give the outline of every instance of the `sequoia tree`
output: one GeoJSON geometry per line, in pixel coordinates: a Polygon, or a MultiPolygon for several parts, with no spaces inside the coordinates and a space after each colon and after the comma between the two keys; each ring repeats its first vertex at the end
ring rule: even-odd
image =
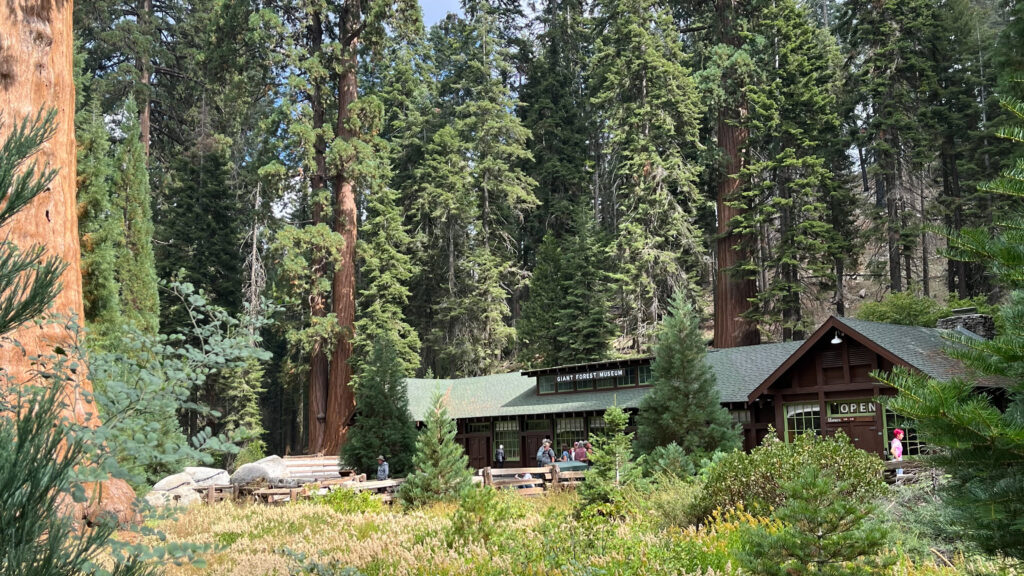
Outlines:
{"type": "MultiPolygon", "coordinates": [[[[6,121],[0,128],[0,139],[6,138],[17,123],[44,108],[56,108],[56,124],[54,134],[31,159],[38,167],[47,166],[57,171],[47,190],[24,208],[0,232],[1,236],[20,246],[44,245],[47,254],[67,263],[61,279],[63,288],[54,300],[54,313],[84,318],[75,184],[76,152],[74,127],[75,91],[73,76],[72,1],[48,2],[30,0],[7,5],[0,13],[0,37],[8,39],[0,50],[0,113],[6,121]]],[[[60,323],[18,328],[7,336],[21,343],[19,348],[8,344],[0,347],[0,363],[15,382],[22,382],[32,373],[31,356],[51,354],[56,346],[67,345],[72,337],[60,323]]],[[[79,369],[79,378],[66,384],[70,405],[65,409],[73,421],[96,427],[100,422],[90,401],[91,385],[79,369]]],[[[122,481],[111,480],[103,485],[100,493],[102,507],[125,512],[135,493],[122,481]]]]}

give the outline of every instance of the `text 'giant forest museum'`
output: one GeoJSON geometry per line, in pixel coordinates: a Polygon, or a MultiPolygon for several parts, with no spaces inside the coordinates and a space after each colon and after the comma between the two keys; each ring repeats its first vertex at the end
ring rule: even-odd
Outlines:
{"type": "MultiPolygon", "coordinates": [[[[874,370],[886,371],[900,365],[941,380],[965,375],[966,368],[943,351],[953,344],[942,336],[946,329],[916,327],[831,317],[806,340],[708,351],[707,360],[715,374],[722,403],[741,427],[745,449],[750,450],[768,434],[770,425],[786,441],[808,431],[827,435],[843,430],[856,446],[883,457],[892,428],[907,426],[873,400],[896,392],[870,376],[874,370]]],[[[422,421],[435,391],[439,390],[446,396],[449,412],[458,424],[458,441],[464,446],[473,468],[490,467],[496,445],[503,445],[508,466],[530,466],[543,438],[553,438],[556,450],[582,440],[603,427],[602,413],[614,403],[634,415],[651,386],[651,356],[459,379],[407,379],[410,407],[414,420],[422,421]]],[[[948,318],[939,324],[973,338],[983,337],[962,327],[977,315],[948,318]]],[[[916,454],[920,447],[911,426],[904,444],[907,454],[916,454]]],[[[1001,390],[997,382],[988,382],[983,390],[1001,402],[1001,390]]]]}

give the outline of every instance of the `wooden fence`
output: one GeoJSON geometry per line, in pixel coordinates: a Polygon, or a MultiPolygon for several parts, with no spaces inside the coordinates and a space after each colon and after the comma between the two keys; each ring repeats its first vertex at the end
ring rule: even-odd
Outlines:
{"type": "Polygon", "coordinates": [[[585,479],[586,471],[563,471],[556,465],[541,467],[505,468],[493,468],[489,467],[478,470],[477,474],[483,485],[498,488],[515,488],[520,495],[537,495],[542,494],[546,491],[553,491],[573,489],[585,479]],[[522,478],[525,474],[530,474],[530,478],[522,478]]]}

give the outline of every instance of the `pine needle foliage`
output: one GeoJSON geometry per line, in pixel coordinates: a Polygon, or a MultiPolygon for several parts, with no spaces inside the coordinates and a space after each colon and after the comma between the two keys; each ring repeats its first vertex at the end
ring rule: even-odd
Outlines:
{"type": "Polygon", "coordinates": [[[124,236],[119,242],[116,263],[117,280],[121,293],[121,311],[125,319],[148,333],[155,333],[159,325],[159,296],[153,244],[154,229],[151,202],[149,177],[144,150],[140,140],[140,126],[138,120],[138,106],[130,98],[123,112],[127,120],[124,137],[118,146],[115,163],[115,176],[113,181],[114,209],[123,226],[124,236]]]}
{"type": "MultiPolygon", "coordinates": [[[[61,512],[70,501],[83,502],[86,494],[75,481],[76,468],[82,464],[88,450],[83,438],[75,434],[71,422],[63,417],[64,379],[55,378],[47,388],[26,388],[8,401],[7,395],[0,395],[0,445],[8,447],[0,452],[0,576],[47,576],[89,574],[95,573],[94,563],[117,528],[116,519],[101,518],[88,530],[80,531],[72,524],[72,519],[61,512]]],[[[139,575],[156,573],[132,558],[118,563],[112,573],[116,575],[139,575]]]]}
{"type": "Polygon", "coordinates": [[[413,453],[416,448],[416,431],[408,405],[408,396],[405,382],[407,367],[399,356],[398,345],[385,335],[374,342],[372,356],[361,364],[358,385],[355,390],[356,410],[355,421],[342,448],[340,457],[345,466],[352,466],[368,474],[375,470],[377,455],[383,455],[387,458],[392,476],[404,476],[411,468],[413,453]]]}
{"type": "MultiPolygon", "coordinates": [[[[0,334],[4,334],[41,313],[61,290],[60,277],[66,266],[56,258],[44,258],[44,247],[35,245],[23,251],[7,239],[0,239],[0,334]]],[[[12,131],[0,148],[0,229],[21,210],[46,189],[55,176],[57,171],[45,167],[40,169],[34,162],[26,166],[26,162],[54,132],[56,111],[40,112],[33,117],[28,117],[15,124],[12,131]]]]}
{"type": "Polygon", "coordinates": [[[699,325],[700,318],[681,292],[675,296],[657,335],[656,358],[652,366],[653,378],[653,390],[643,400],[637,418],[638,427],[636,448],[640,453],[649,454],[657,447],[675,443],[696,460],[718,451],[740,449],[740,437],[726,409],[721,406],[715,375],[706,360],[706,349],[699,325]]]}
{"type": "Polygon", "coordinates": [[[437,502],[458,499],[471,486],[472,472],[468,466],[468,459],[462,446],[455,441],[457,430],[455,421],[449,417],[444,397],[439,391],[434,394],[431,408],[426,416],[423,427],[416,441],[416,451],[413,457],[413,472],[409,475],[399,491],[399,497],[407,506],[418,507],[437,502]]]}
{"type": "Polygon", "coordinates": [[[887,536],[887,529],[873,518],[877,507],[870,501],[851,496],[851,481],[838,481],[815,465],[803,469],[798,477],[781,485],[786,498],[784,504],[772,514],[773,524],[746,524],[741,529],[742,543],[737,555],[740,563],[750,574],[768,576],[858,576],[882,573],[888,562],[883,553],[887,536]]]}
{"type": "MultiPolygon", "coordinates": [[[[950,257],[983,262],[1004,287],[1014,291],[1002,309],[1003,331],[990,341],[955,338],[961,346],[948,350],[950,355],[963,361],[975,373],[972,377],[940,381],[899,369],[875,376],[900,392],[886,406],[901,416],[913,419],[919,436],[925,442],[942,450],[930,460],[945,469],[950,478],[942,496],[964,537],[976,543],[981,550],[1000,553],[1024,561],[1024,435],[1024,269],[1024,229],[1017,218],[998,227],[994,237],[979,228],[950,235],[950,257]],[[1004,399],[1005,409],[1001,410],[988,397],[977,392],[977,386],[994,386],[995,395],[1004,399]]],[[[1016,195],[1021,175],[1011,170],[987,186],[992,192],[1016,195]]],[[[1024,111],[1017,110],[1018,117],[1024,120],[1024,111]]]]}
{"type": "Polygon", "coordinates": [[[587,479],[578,489],[581,500],[588,506],[598,506],[616,503],[620,498],[623,488],[639,480],[642,474],[641,468],[633,460],[633,433],[625,433],[629,420],[629,414],[617,406],[611,406],[605,411],[603,418],[606,426],[601,433],[592,434],[590,440],[593,446],[593,451],[590,455],[591,467],[587,474],[587,479]]]}

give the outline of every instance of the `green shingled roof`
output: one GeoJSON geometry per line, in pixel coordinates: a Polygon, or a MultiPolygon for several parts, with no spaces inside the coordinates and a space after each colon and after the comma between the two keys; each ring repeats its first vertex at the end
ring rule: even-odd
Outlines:
{"type": "Polygon", "coordinates": [[[523,376],[520,372],[459,379],[406,379],[410,410],[415,420],[422,421],[429,408],[432,395],[437,389],[448,396],[448,408],[452,418],[465,418],[592,411],[603,411],[614,403],[623,408],[636,408],[650,388],[632,388],[601,391],[537,395],[535,378],[523,376]]]}
{"type": "Polygon", "coordinates": [[[803,341],[780,342],[742,347],[710,350],[706,357],[716,376],[717,385],[722,402],[746,402],[748,395],[762,383],[777,368],[802,345],[803,341]]]}
{"type": "Polygon", "coordinates": [[[948,380],[956,376],[964,376],[965,368],[963,364],[945,354],[944,349],[956,344],[942,337],[949,331],[932,328],[899,325],[848,318],[838,318],[841,323],[877,344],[930,377],[940,380],[948,380]]]}

